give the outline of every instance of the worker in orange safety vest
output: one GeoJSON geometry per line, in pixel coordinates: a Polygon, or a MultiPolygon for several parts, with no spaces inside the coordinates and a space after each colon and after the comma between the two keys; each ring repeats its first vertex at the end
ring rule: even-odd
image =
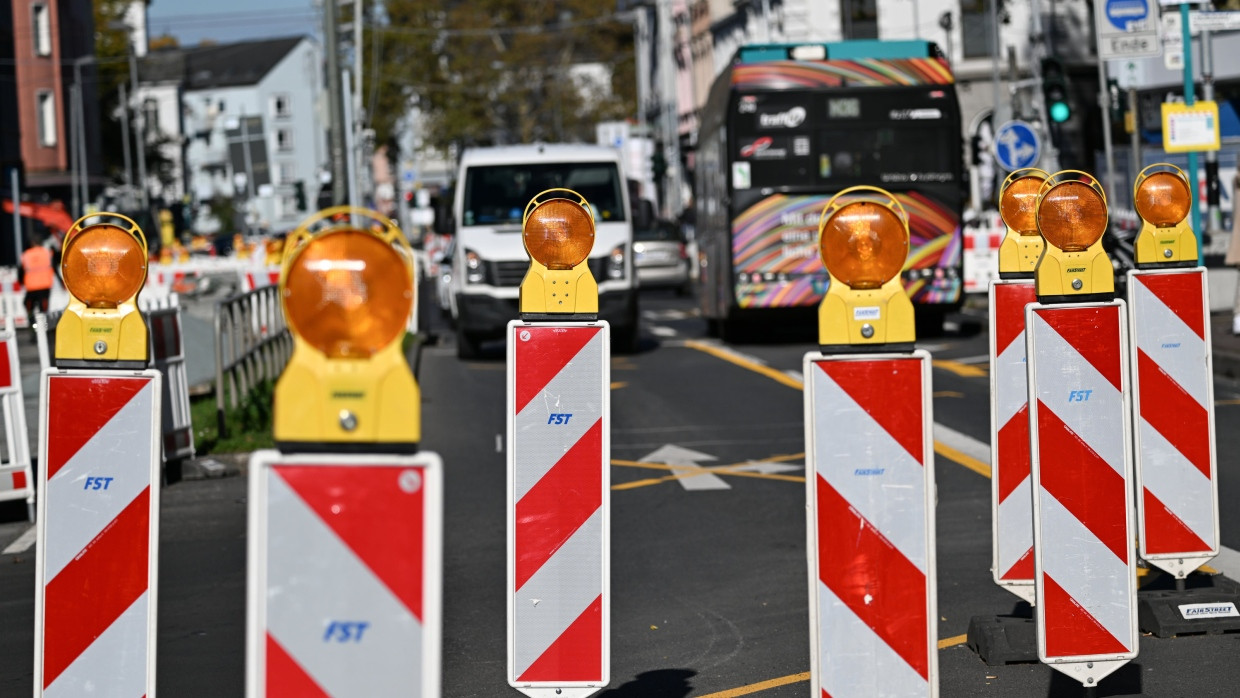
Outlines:
{"type": "Polygon", "coordinates": [[[29,322],[28,326],[34,328],[34,310],[47,314],[51,291],[54,281],[53,252],[38,239],[34,239],[22,255],[19,279],[26,291],[24,302],[29,322]]]}

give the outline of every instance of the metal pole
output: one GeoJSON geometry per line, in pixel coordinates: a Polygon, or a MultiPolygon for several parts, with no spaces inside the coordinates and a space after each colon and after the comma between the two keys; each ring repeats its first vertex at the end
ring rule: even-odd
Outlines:
{"type": "Polygon", "coordinates": [[[992,90],[994,121],[996,130],[1004,123],[1009,120],[1008,112],[1001,98],[999,21],[997,8],[998,0],[988,0],[990,20],[988,24],[992,64],[992,90]]]}
{"type": "Polygon", "coordinates": [[[9,171],[10,177],[10,190],[13,207],[12,219],[13,223],[14,241],[14,246],[16,255],[15,260],[16,265],[20,267],[22,252],[21,217],[19,209],[20,203],[20,186],[19,173],[17,167],[11,167],[9,171]]]}
{"type": "Polygon", "coordinates": [[[121,109],[122,127],[121,133],[124,165],[124,179],[126,202],[126,207],[132,206],[133,188],[132,169],[129,138],[129,130],[130,126],[128,94],[123,82],[119,86],[119,105],[121,109]]]}
{"type": "MultiPolygon", "coordinates": [[[[1192,106],[1195,102],[1195,87],[1193,75],[1192,44],[1189,10],[1189,5],[1184,3],[1180,5],[1180,11],[1184,64],[1183,68],[1185,105],[1192,106]]],[[[1199,255],[1198,263],[1203,264],[1201,216],[1199,200],[1197,152],[1192,151],[1187,154],[1187,174],[1190,186],[1191,212],[1191,225],[1196,237],[1199,255]]]]}
{"type": "Polygon", "coordinates": [[[674,28],[671,13],[671,0],[659,0],[658,5],[659,57],[662,116],[664,136],[664,153],[667,166],[667,200],[665,204],[665,213],[670,219],[681,213],[681,179],[679,145],[677,96],[676,85],[673,32],[674,28]]]}
{"type": "Polygon", "coordinates": [[[650,34],[647,7],[640,6],[635,9],[635,59],[637,78],[637,113],[638,123],[644,133],[647,124],[647,107],[649,102],[651,90],[650,81],[650,34]]]}
{"type": "Polygon", "coordinates": [[[1110,112],[1110,97],[1107,82],[1107,66],[1105,60],[1099,59],[1098,64],[1099,94],[1099,101],[1103,130],[1105,161],[1104,187],[1108,202],[1114,202],[1114,173],[1115,169],[1110,112]]]}
{"type": "Polygon", "coordinates": [[[76,146],[78,114],[78,101],[76,97],[79,85],[75,83],[70,86],[70,105],[69,150],[71,173],[71,196],[72,216],[76,218],[82,214],[80,195],[80,188],[78,182],[79,173],[78,160],[78,150],[76,146]]]}
{"type": "Polygon", "coordinates": [[[251,151],[251,144],[248,129],[248,119],[244,110],[240,120],[244,162],[246,170],[247,194],[250,208],[255,205],[255,194],[253,170],[251,151]]]}
{"type": "MultiPolygon", "coordinates": [[[[356,151],[354,139],[353,114],[350,101],[344,103],[344,128],[346,156],[345,160],[348,170],[346,176],[348,187],[348,204],[354,207],[358,206],[356,172],[357,174],[356,151]]],[[[341,75],[345,93],[349,91],[350,74],[346,69],[341,75]]]]}
{"type": "MultiPolygon", "coordinates": [[[[138,185],[142,210],[145,214],[149,214],[150,209],[149,192],[148,194],[145,155],[145,138],[144,115],[140,104],[135,111],[134,124],[137,153],[138,185]]],[[[138,83],[138,76],[136,59],[131,41],[129,48],[129,63],[132,88],[134,98],[139,98],[138,83]]]]}
{"type": "Polygon", "coordinates": [[[1132,115],[1132,131],[1130,135],[1130,186],[1133,186],[1142,167],[1141,141],[1140,134],[1140,115],[1138,109],[1138,97],[1136,88],[1128,88],[1128,104],[1129,110],[1132,115]]]}
{"type": "MultiPolygon", "coordinates": [[[[1205,155],[1205,169],[1207,193],[1207,214],[1205,231],[1211,234],[1219,232],[1221,228],[1220,193],[1220,186],[1218,174],[1218,154],[1216,150],[1206,150],[1205,155]]],[[[1203,97],[1204,101],[1212,101],[1214,97],[1212,43],[1211,32],[1202,30],[1201,34],[1202,44],[1202,65],[1203,97]]]]}
{"type": "Polygon", "coordinates": [[[326,64],[328,87],[330,160],[333,182],[332,201],[333,205],[342,205],[345,201],[346,158],[343,129],[343,95],[341,91],[336,16],[337,9],[335,0],[323,0],[324,24],[324,50],[326,54],[326,64]]]}
{"type": "MultiPolygon", "coordinates": [[[[77,100],[78,124],[78,136],[76,140],[79,151],[78,161],[81,169],[80,185],[82,189],[82,204],[84,210],[89,207],[89,177],[88,156],[86,144],[86,121],[84,107],[83,87],[79,79],[79,86],[75,96],[77,100]]],[[[79,69],[80,65],[75,65],[75,69],[79,69]]]]}

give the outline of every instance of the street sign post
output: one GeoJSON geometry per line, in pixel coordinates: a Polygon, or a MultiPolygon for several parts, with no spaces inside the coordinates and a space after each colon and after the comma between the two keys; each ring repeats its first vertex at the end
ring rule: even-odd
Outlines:
{"type": "Polygon", "coordinates": [[[606,687],[610,680],[610,330],[607,322],[598,320],[597,286],[585,262],[594,241],[594,219],[587,201],[575,192],[555,188],[533,197],[524,213],[523,240],[532,262],[520,290],[520,319],[509,322],[507,342],[507,481],[508,485],[507,646],[508,684],[530,698],[585,698],[606,687]]]}
{"type": "Polygon", "coordinates": [[[871,187],[853,187],[837,194],[824,208],[819,225],[819,250],[831,278],[830,290],[819,309],[819,351],[804,356],[807,478],[806,486],[812,694],[846,698],[888,695],[938,696],[937,608],[934,522],[935,498],[930,356],[913,348],[914,330],[908,297],[899,286],[899,272],[908,254],[907,215],[890,193],[871,187]],[[857,253],[862,249],[879,249],[877,254],[857,253]]]}

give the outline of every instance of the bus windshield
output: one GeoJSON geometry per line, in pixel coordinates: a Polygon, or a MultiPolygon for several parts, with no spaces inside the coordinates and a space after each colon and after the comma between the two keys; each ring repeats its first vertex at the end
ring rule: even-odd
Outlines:
{"type": "Polygon", "coordinates": [[[543,191],[554,188],[570,189],[582,195],[592,207],[596,222],[616,222],[625,220],[618,168],[613,162],[573,162],[561,163],[516,164],[468,167],[464,187],[463,225],[521,224],[525,208],[533,197],[543,191]]]}

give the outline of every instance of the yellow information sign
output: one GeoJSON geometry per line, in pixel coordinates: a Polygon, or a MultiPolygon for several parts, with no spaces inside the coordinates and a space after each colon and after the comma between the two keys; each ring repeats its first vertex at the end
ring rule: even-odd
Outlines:
{"type": "Polygon", "coordinates": [[[1162,127],[1164,139],[1163,149],[1167,152],[1190,152],[1220,150],[1219,111],[1216,101],[1198,101],[1191,106],[1180,103],[1163,103],[1161,107],[1162,127]]]}

